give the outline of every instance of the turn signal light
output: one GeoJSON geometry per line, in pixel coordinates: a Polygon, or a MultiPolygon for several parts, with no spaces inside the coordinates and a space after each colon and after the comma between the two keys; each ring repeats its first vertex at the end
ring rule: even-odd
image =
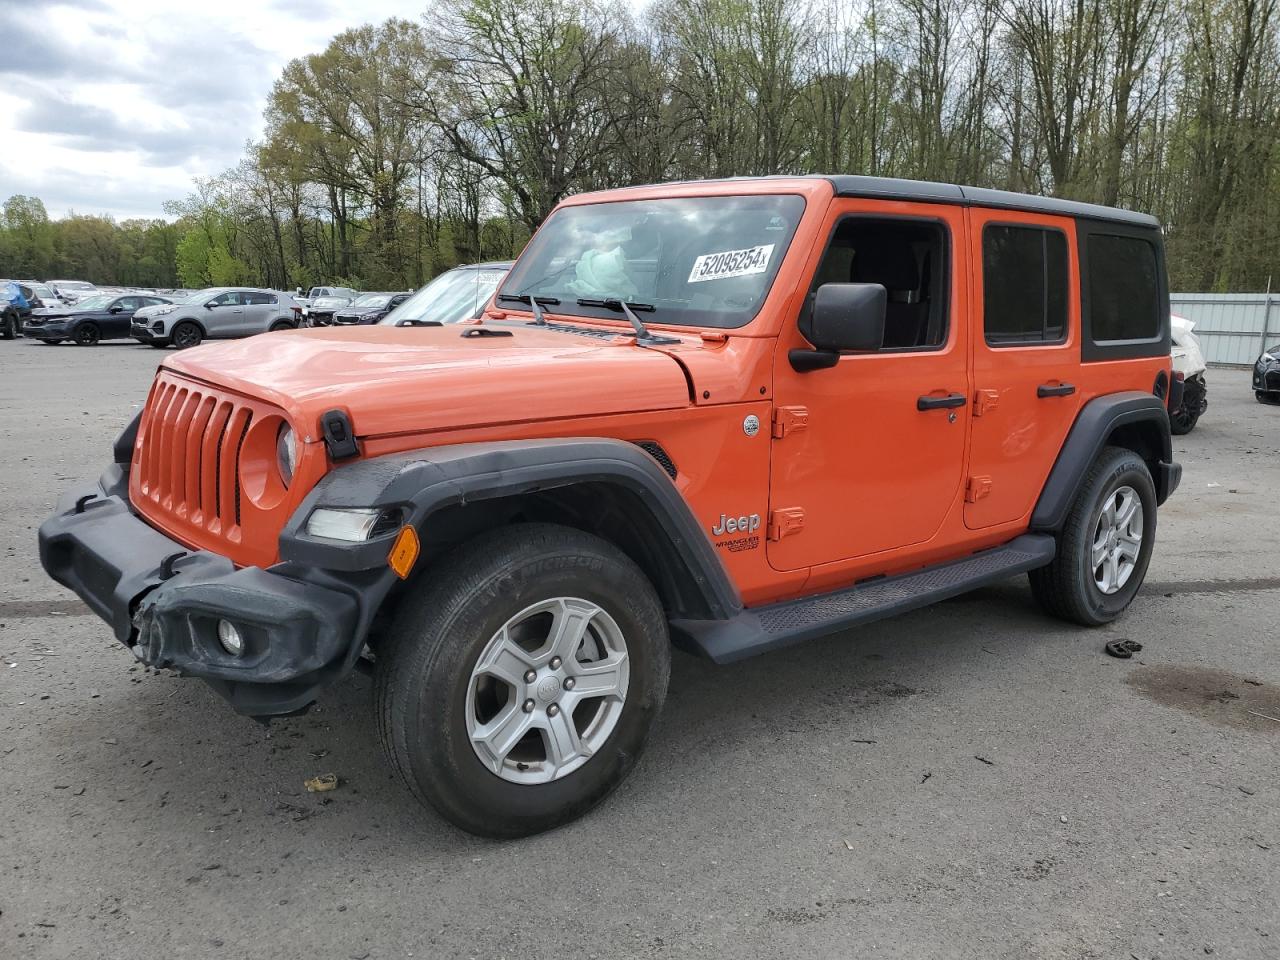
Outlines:
{"type": "Polygon", "coordinates": [[[414,526],[410,524],[403,527],[396,539],[388,556],[388,564],[401,580],[407,579],[418,557],[420,550],[420,542],[414,526]]]}

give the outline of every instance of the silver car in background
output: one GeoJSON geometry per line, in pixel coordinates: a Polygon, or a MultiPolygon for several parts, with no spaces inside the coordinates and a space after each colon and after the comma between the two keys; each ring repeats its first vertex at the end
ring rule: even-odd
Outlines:
{"type": "Polygon", "coordinates": [[[181,349],[197,345],[206,339],[222,339],[241,338],[269,331],[295,328],[299,324],[301,309],[291,295],[277,291],[254,288],[217,287],[199,291],[180,303],[143,309],[134,315],[130,333],[135,340],[156,347],[175,346],[181,349]]]}

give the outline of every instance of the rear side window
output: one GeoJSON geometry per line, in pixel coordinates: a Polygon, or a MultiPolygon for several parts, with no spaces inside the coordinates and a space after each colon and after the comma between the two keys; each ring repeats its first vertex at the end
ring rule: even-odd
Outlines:
{"type": "Polygon", "coordinates": [[[1035,343],[1057,343],[1065,340],[1068,314],[1068,260],[1066,236],[1059,230],[1022,226],[991,224],[983,229],[983,289],[985,338],[988,344],[995,346],[1035,343]]]}
{"type": "Polygon", "coordinates": [[[1151,243],[1140,238],[1096,233],[1090,235],[1087,242],[1088,272],[1088,299],[1092,340],[1097,343],[1153,339],[1161,334],[1159,302],[1159,269],[1156,251],[1151,243]]]}
{"type": "Polygon", "coordinates": [[[270,294],[257,292],[248,292],[241,295],[245,304],[251,305],[274,304],[277,302],[276,296],[270,294]]]}

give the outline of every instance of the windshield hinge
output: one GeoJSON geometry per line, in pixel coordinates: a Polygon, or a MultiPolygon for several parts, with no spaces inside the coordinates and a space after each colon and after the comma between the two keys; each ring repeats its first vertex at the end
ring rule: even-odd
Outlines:
{"type": "Polygon", "coordinates": [[[807,428],[808,422],[808,409],[804,406],[779,406],[774,409],[772,424],[772,438],[781,439],[789,434],[807,428]]]}

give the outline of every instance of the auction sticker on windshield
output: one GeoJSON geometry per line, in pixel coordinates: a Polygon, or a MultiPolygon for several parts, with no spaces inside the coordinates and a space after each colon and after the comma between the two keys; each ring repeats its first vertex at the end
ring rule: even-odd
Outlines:
{"type": "Polygon", "coordinates": [[[700,255],[695,260],[687,282],[692,283],[731,278],[766,272],[775,244],[766,244],[744,249],[700,255]]]}

